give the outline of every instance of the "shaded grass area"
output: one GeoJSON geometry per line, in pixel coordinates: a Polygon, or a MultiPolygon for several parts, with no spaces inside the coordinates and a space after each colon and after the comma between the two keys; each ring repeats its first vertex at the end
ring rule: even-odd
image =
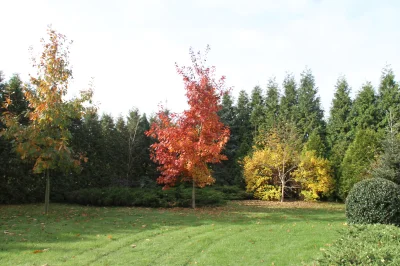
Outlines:
{"type": "Polygon", "coordinates": [[[300,265],[311,262],[319,253],[321,248],[329,246],[338,236],[338,229],[343,227],[345,222],[344,204],[291,202],[286,203],[250,201],[231,202],[225,207],[190,209],[177,208],[167,209],[160,209],[117,207],[86,207],[74,205],[52,204],[48,217],[42,214],[43,205],[14,205],[0,206],[1,231],[0,238],[0,265],[175,265],[300,265]]]}

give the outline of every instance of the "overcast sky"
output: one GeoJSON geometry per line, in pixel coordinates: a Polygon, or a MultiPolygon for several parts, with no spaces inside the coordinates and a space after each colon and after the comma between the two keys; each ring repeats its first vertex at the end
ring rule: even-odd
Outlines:
{"type": "Polygon", "coordinates": [[[190,46],[195,50],[204,50],[208,43],[211,47],[207,62],[216,66],[218,75],[225,75],[235,97],[242,88],[250,93],[254,86],[259,85],[265,90],[268,79],[274,76],[281,85],[286,72],[294,74],[297,80],[306,66],[311,69],[315,77],[325,114],[329,111],[337,78],[345,75],[355,94],[364,82],[370,81],[377,87],[383,66],[390,64],[395,73],[400,75],[400,1],[334,0],[244,0],[145,0],[141,1],[59,0],[0,0],[1,11],[0,68],[8,77],[17,72],[27,82],[29,73],[35,73],[31,68],[29,47],[33,46],[35,51],[40,52],[40,38],[45,37],[48,24],[74,41],[71,50],[71,63],[73,67],[74,81],[69,89],[72,94],[87,86],[93,76],[95,90],[94,101],[99,103],[100,111],[117,116],[121,114],[125,116],[132,107],[137,107],[142,112],[151,113],[157,111],[158,103],[167,101],[168,108],[180,113],[186,106],[182,80],[176,73],[174,64],[186,65],[190,63],[188,51],[190,46]]]}

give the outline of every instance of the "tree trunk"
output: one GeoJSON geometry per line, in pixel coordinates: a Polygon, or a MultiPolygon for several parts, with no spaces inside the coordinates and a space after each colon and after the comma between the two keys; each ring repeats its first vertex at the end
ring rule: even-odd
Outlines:
{"type": "Polygon", "coordinates": [[[47,169],[46,172],[46,181],[45,198],[45,209],[44,211],[46,215],[48,214],[49,206],[50,187],[50,180],[49,171],[51,170],[47,169]]]}
{"type": "Polygon", "coordinates": [[[282,184],[281,193],[281,202],[284,202],[284,194],[285,184],[282,184]]]}
{"type": "Polygon", "coordinates": [[[196,206],[195,205],[195,182],[193,179],[192,184],[192,207],[194,210],[196,206]]]}

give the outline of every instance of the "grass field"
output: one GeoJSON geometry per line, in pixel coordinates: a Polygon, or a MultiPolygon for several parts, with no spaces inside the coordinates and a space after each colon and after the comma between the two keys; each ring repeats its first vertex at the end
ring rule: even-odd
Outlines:
{"type": "Polygon", "coordinates": [[[344,204],[322,203],[308,203],[298,202],[288,203],[249,201],[231,202],[225,207],[190,209],[175,208],[171,209],[157,209],[118,207],[88,207],[73,205],[51,204],[50,214],[46,216],[42,215],[43,205],[14,205],[0,206],[0,265],[179,265],[300,265],[312,262],[316,255],[338,237],[338,229],[345,225],[344,204]]]}

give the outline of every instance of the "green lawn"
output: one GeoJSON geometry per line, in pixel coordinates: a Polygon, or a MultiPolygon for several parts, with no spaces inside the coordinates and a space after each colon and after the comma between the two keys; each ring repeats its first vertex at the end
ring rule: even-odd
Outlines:
{"type": "Polygon", "coordinates": [[[42,215],[43,205],[14,205],[0,206],[0,265],[179,265],[301,265],[310,261],[338,237],[338,229],[345,226],[344,204],[326,203],[268,203],[256,201],[230,202],[226,207],[209,208],[200,208],[195,210],[178,208],[170,209],[158,209],[115,207],[88,207],[72,205],[51,204],[50,214],[46,216],[42,215]]]}

